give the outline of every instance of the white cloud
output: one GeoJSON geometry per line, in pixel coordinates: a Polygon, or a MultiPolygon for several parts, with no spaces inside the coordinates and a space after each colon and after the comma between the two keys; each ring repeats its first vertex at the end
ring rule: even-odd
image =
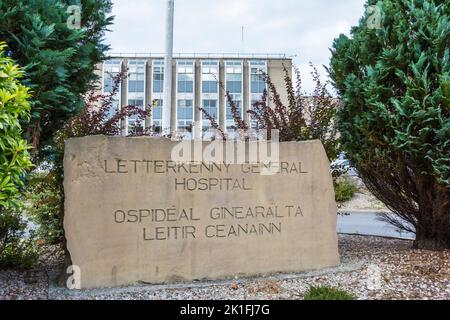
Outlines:
{"type": "MultiPolygon", "coordinates": [[[[329,52],[333,39],[341,33],[348,33],[351,26],[356,24],[363,13],[365,0],[341,0],[337,1],[323,0],[199,0],[175,0],[174,52],[205,53],[229,52],[280,53],[295,55],[294,62],[305,72],[305,66],[310,61],[317,65],[328,65],[329,52]],[[243,47],[241,39],[241,26],[244,26],[245,43],[243,47]]],[[[112,32],[106,36],[112,48],[111,52],[121,52],[126,53],[145,52],[162,53],[164,48],[164,36],[165,0],[113,0],[114,7],[115,23],[111,28],[112,32]]],[[[306,73],[304,79],[305,88],[311,89],[313,83],[306,73]]],[[[324,70],[320,68],[322,74],[326,76],[324,70]]]]}

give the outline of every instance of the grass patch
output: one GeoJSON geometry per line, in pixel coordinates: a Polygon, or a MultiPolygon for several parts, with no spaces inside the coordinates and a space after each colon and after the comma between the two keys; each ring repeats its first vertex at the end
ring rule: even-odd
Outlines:
{"type": "Polygon", "coordinates": [[[355,300],[358,298],[354,295],[344,290],[328,286],[311,286],[307,292],[304,297],[304,300],[355,300]]]}

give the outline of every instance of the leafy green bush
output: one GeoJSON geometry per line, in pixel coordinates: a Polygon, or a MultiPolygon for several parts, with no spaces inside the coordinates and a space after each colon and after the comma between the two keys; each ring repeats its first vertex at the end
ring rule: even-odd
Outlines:
{"type": "Polygon", "coordinates": [[[338,202],[344,202],[349,200],[353,198],[354,195],[358,189],[355,183],[351,180],[347,178],[339,178],[334,181],[335,199],[338,202]]]}
{"type": "Polygon", "coordinates": [[[311,286],[307,292],[304,297],[304,300],[356,300],[357,298],[355,295],[344,290],[328,286],[311,286]]]}
{"type": "Polygon", "coordinates": [[[20,217],[20,203],[19,199],[20,189],[23,185],[23,177],[27,169],[32,166],[27,143],[22,137],[22,129],[19,122],[28,120],[30,107],[28,100],[29,96],[28,89],[19,83],[18,79],[24,75],[22,71],[10,58],[3,56],[6,47],[5,43],[0,43],[0,268],[15,267],[28,267],[35,262],[37,257],[34,251],[30,249],[28,241],[23,241],[21,237],[26,226],[20,217]]]}
{"type": "Polygon", "coordinates": [[[21,219],[21,210],[17,208],[12,209],[8,209],[4,208],[0,208],[0,269],[7,268],[16,268],[23,269],[32,267],[37,262],[39,254],[38,248],[31,234],[28,239],[24,239],[24,232],[27,224],[21,219]]]}
{"type": "Polygon", "coordinates": [[[9,57],[5,57],[4,53],[6,45],[0,42],[0,267],[28,267],[35,262],[37,257],[34,250],[29,245],[32,240],[25,241],[21,239],[26,225],[21,219],[19,195],[23,184],[24,174],[32,165],[28,151],[29,147],[22,137],[22,132],[20,121],[28,121],[30,106],[28,100],[29,96],[28,89],[19,83],[18,79],[23,76],[23,72],[9,57]]]}
{"type": "Polygon", "coordinates": [[[394,213],[383,217],[399,229],[416,233],[415,247],[423,249],[450,249],[450,50],[450,25],[448,0],[367,0],[367,11],[357,26],[351,28],[351,36],[341,35],[333,42],[330,75],[345,105],[336,113],[343,148],[368,189],[394,213]]]}
{"type": "Polygon", "coordinates": [[[26,204],[26,210],[29,217],[38,227],[36,235],[39,239],[44,240],[46,244],[56,244],[62,242],[64,234],[62,216],[62,201],[63,197],[58,178],[54,170],[43,170],[39,172],[34,172],[28,177],[27,186],[25,194],[26,204]]]}
{"type": "Polygon", "coordinates": [[[35,266],[38,261],[39,255],[36,245],[34,241],[29,239],[21,239],[16,242],[10,242],[4,247],[0,256],[0,269],[6,269],[10,268],[19,269],[29,269],[35,266]]]}
{"type": "Polygon", "coordinates": [[[28,150],[29,147],[26,142],[22,137],[22,131],[20,121],[26,121],[29,117],[30,106],[28,100],[29,96],[28,89],[19,83],[18,79],[23,76],[23,71],[9,58],[4,56],[5,44],[0,42],[0,207],[7,207],[16,205],[19,189],[23,184],[23,176],[26,170],[32,166],[28,150]]]}

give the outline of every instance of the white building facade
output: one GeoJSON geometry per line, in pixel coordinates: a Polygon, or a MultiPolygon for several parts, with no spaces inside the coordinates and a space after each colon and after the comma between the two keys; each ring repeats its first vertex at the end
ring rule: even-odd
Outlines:
{"type": "MultiPolygon", "coordinates": [[[[171,122],[171,131],[192,130],[195,123],[199,123],[202,131],[208,130],[210,126],[210,121],[204,118],[199,108],[201,107],[214,117],[221,129],[225,131],[230,130],[234,123],[231,107],[226,98],[227,90],[234,102],[241,117],[252,125],[254,123],[247,112],[253,104],[262,98],[264,90],[268,90],[265,79],[265,74],[269,77],[277,89],[282,101],[286,102],[287,98],[284,81],[285,68],[291,76],[292,68],[292,60],[281,54],[223,55],[219,56],[205,55],[193,55],[175,56],[173,61],[172,76],[172,106],[167,106],[164,102],[164,61],[162,55],[113,55],[100,66],[103,93],[111,93],[113,82],[113,77],[122,71],[127,73],[127,77],[121,84],[114,98],[110,112],[110,116],[123,106],[132,105],[151,110],[151,116],[145,119],[142,125],[157,132],[161,131],[163,108],[170,108],[171,122]]],[[[135,117],[130,117],[122,123],[122,134],[127,135],[129,130],[136,122],[135,117]]]]}

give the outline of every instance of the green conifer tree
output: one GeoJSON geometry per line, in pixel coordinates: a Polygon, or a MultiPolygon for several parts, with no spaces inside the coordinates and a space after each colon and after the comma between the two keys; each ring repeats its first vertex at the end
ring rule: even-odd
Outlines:
{"type": "Polygon", "coordinates": [[[350,38],[342,35],[333,42],[330,74],[346,106],[338,112],[338,123],[343,146],[369,189],[393,211],[395,215],[384,215],[385,219],[402,229],[416,232],[416,247],[430,249],[450,248],[450,74],[449,51],[450,29],[448,0],[368,0],[366,13],[357,26],[352,28],[350,38]]]}
{"type": "Polygon", "coordinates": [[[112,5],[110,0],[83,0],[79,1],[61,0],[0,0],[0,40],[7,42],[9,49],[9,54],[19,65],[23,66],[26,72],[26,76],[22,82],[34,92],[31,101],[31,120],[27,127],[28,137],[34,147],[50,142],[54,133],[62,127],[66,120],[81,110],[83,106],[81,94],[86,93],[96,76],[94,73],[95,65],[104,59],[104,53],[108,50],[108,46],[104,44],[104,33],[112,22],[112,17],[108,16],[111,10],[112,5]]]}

